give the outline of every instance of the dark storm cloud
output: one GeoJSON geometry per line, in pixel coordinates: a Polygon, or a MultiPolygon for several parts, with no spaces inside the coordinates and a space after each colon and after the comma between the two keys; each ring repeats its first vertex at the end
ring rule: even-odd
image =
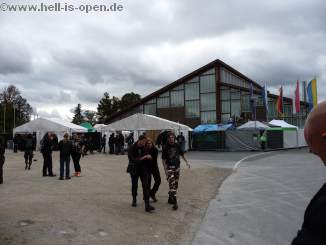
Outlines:
{"type": "Polygon", "coordinates": [[[0,16],[0,26],[2,30],[0,37],[0,84],[15,83],[32,105],[42,109],[50,115],[56,105],[61,106],[59,111],[60,115],[65,104],[69,115],[69,109],[78,103],[94,109],[99,100],[106,91],[112,96],[120,96],[127,92],[133,91],[144,96],[217,58],[222,60],[258,82],[265,82],[272,88],[294,83],[297,79],[308,80],[315,76],[319,79],[319,98],[326,98],[326,19],[324,13],[326,2],[321,0],[260,1],[256,0],[243,1],[229,0],[218,1],[208,0],[199,1],[191,0],[174,1],[170,0],[146,1],[123,1],[126,10],[116,15],[106,15],[102,13],[90,14],[51,14],[47,13],[29,14],[8,14],[0,16]]]}

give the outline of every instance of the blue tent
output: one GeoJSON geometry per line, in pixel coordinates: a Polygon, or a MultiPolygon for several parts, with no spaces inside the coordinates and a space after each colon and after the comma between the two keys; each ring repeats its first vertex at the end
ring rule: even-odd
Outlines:
{"type": "Polygon", "coordinates": [[[225,131],[230,129],[234,129],[234,125],[232,124],[203,124],[198,126],[192,131],[195,133],[211,132],[220,131],[225,131]]]}

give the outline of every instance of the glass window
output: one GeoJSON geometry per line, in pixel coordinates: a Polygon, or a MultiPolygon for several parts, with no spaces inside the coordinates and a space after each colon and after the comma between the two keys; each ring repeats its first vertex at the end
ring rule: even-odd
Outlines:
{"type": "Polygon", "coordinates": [[[223,90],[225,89],[221,90],[221,100],[229,100],[230,98],[230,90],[229,89],[223,90]]]}
{"type": "Polygon", "coordinates": [[[152,115],[156,115],[156,104],[147,104],[145,105],[144,106],[144,113],[147,114],[152,115]]]}
{"type": "Polygon", "coordinates": [[[149,101],[145,103],[147,104],[151,104],[156,103],[156,98],[152,99],[149,101]]]}
{"type": "Polygon", "coordinates": [[[161,98],[159,97],[157,100],[157,107],[160,108],[169,108],[170,106],[170,99],[169,97],[165,97],[161,98]]]}
{"type": "Polygon", "coordinates": [[[238,118],[241,114],[241,105],[240,100],[232,100],[231,103],[231,115],[234,116],[238,116],[238,118]]]}
{"type": "Polygon", "coordinates": [[[200,91],[201,93],[214,92],[216,91],[216,85],[215,76],[213,75],[210,75],[206,76],[201,76],[200,79],[200,91]]]}
{"type": "Polygon", "coordinates": [[[185,110],[186,118],[193,118],[200,117],[199,100],[195,100],[197,101],[186,101],[185,104],[185,110]]]}
{"type": "Polygon", "coordinates": [[[222,106],[221,105],[222,108],[222,113],[230,113],[230,101],[223,101],[221,102],[222,106]]]}
{"type": "Polygon", "coordinates": [[[240,99],[240,91],[235,89],[232,89],[231,92],[231,99],[240,99]]]}
{"type": "Polygon", "coordinates": [[[195,83],[199,82],[199,77],[198,76],[193,78],[190,80],[186,82],[188,83],[195,83]]]}
{"type": "Polygon", "coordinates": [[[230,118],[231,118],[230,114],[222,114],[221,117],[221,123],[225,123],[229,122],[230,118]]]}
{"type": "Polygon", "coordinates": [[[216,110],[216,94],[214,93],[211,93],[207,94],[201,94],[201,110],[203,111],[212,110],[216,110]]]}
{"type": "Polygon", "coordinates": [[[213,68],[207,71],[202,74],[203,75],[215,74],[215,68],[213,68]]]}
{"type": "Polygon", "coordinates": [[[199,99],[199,83],[192,83],[190,84],[185,84],[185,99],[188,100],[195,100],[199,99]]]}
{"type": "Polygon", "coordinates": [[[216,111],[210,111],[208,112],[202,112],[201,115],[201,123],[208,124],[216,123],[216,111]]]}
{"type": "Polygon", "coordinates": [[[169,97],[170,96],[170,92],[168,91],[164,93],[159,96],[160,97],[169,97]]]}
{"type": "Polygon", "coordinates": [[[184,85],[182,84],[172,89],[173,90],[183,90],[184,89],[184,85]]]}
{"type": "Polygon", "coordinates": [[[171,107],[183,107],[184,105],[184,91],[182,90],[178,90],[180,91],[171,91],[171,107]]]}
{"type": "Polygon", "coordinates": [[[248,95],[242,95],[241,100],[241,108],[242,112],[251,112],[250,105],[250,96],[248,95]]]}

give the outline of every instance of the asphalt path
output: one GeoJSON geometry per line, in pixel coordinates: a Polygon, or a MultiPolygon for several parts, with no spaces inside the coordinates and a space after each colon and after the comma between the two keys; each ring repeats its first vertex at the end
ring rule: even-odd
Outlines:
{"type": "Polygon", "coordinates": [[[221,187],[218,195],[210,203],[203,221],[192,242],[193,245],[202,244],[235,245],[279,245],[290,244],[302,224],[304,211],[310,200],[324,183],[326,179],[326,169],[317,157],[309,153],[307,149],[303,149],[259,154],[244,154],[240,160],[241,152],[232,157],[228,164],[216,164],[236,169],[232,175],[228,177],[221,187]]]}

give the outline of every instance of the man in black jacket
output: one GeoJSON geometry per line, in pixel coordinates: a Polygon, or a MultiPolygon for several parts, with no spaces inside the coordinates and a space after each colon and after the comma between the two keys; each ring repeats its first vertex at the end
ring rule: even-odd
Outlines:
{"type": "Polygon", "coordinates": [[[146,141],[147,143],[147,138],[143,136],[140,136],[137,142],[132,145],[129,149],[128,152],[129,164],[134,165],[134,170],[129,171],[131,176],[132,186],[132,194],[133,198],[132,205],[133,207],[137,206],[137,197],[138,181],[139,177],[141,180],[143,191],[143,196],[145,204],[145,211],[148,213],[156,209],[149,204],[149,195],[150,189],[149,191],[148,173],[146,163],[151,157],[150,155],[146,154],[145,147],[146,141]]]}
{"type": "MultiPolygon", "coordinates": [[[[305,212],[302,227],[292,242],[292,245],[326,245],[326,185],[325,183],[310,202],[305,212]]],[[[326,114],[326,100],[315,107],[310,113],[305,126],[305,139],[311,150],[311,151],[319,156],[326,166],[326,126],[325,122],[326,114]]]]}
{"type": "Polygon", "coordinates": [[[43,138],[41,144],[41,151],[44,159],[43,168],[43,177],[49,176],[50,177],[54,177],[57,175],[53,174],[52,167],[52,153],[53,141],[53,137],[49,131],[43,138]]]}
{"type": "Polygon", "coordinates": [[[24,152],[25,166],[25,170],[30,170],[31,168],[33,156],[33,152],[34,146],[33,138],[32,134],[28,134],[25,140],[24,152]]]}
{"type": "Polygon", "coordinates": [[[65,173],[65,179],[71,179],[70,174],[70,156],[72,152],[72,147],[73,147],[72,143],[69,139],[69,137],[68,133],[65,133],[64,136],[63,141],[62,139],[59,143],[60,159],[60,175],[59,180],[63,180],[64,175],[65,173]]]}
{"type": "Polygon", "coordinates": [[[184,153],[181,148],[176,142],[176,140],[175,135],[171,133],[168,137],[167,143],[164,147],[162,153],[163,166],[164,166],[167,178],[169,185],[169,197],[168,202],[169,204],[173,204],[173,209],[176,210],[178,209],[177,198],[177,193],[180,171],[180,156],[183,158],[186,163],[187,167],[190,168],[190,166],[187,160],[184,155],[184,153]]]}

